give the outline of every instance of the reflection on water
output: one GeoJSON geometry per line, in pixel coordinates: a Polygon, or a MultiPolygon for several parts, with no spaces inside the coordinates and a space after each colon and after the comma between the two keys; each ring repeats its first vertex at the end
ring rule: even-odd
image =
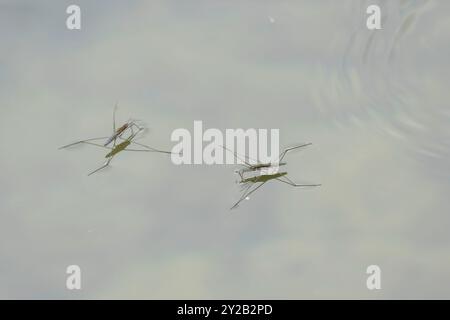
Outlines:
{"type": "Polygon", "coordinates": [[[445,162],[450,154],[450,134],[448,105],[443,95],[447,95],[444,78],[449,73],[436,71],[448,69],[448,58],[435,52],[431,56],[428,41],[430,36],[435,40],[440,20],[446,20],[445,14],[438,14],[444,5],[443,1],[421,0],[386,1],[354,1],[349,3],[348,16],[353,32],[349,35],[347,43],[339,43],[333,48],[341,61],[336,63],[341,67],[330,72],[326,67],[319,67],[319,84],[313,92],[313,98],[322,113],[332,118],[336,126],[346,126],[352,124],[362,126],[371,123],[381,132],[414,152],[418,158],[438,161],[440,171],[445,170],[450,173],[445,162]],[[366,8],[371,4],[378,4],[382,11],[382,30],[371,31],[363,27],[366,23],[366,8]]]}

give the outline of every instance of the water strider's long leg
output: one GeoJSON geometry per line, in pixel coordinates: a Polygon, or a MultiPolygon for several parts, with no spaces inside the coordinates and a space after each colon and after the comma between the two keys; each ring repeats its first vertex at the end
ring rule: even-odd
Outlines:
{"type": "Polygon", "coordinates": [[[113,114],[113,134],[117,133],[116,132],[116,113],[118,106],[117,102],[114,107],[113,114]]]}
{"type": "Polygon", "coordinates": [[[261,186],[265,184],[267,182],[262,182],[262,183],[253,189],[249,191],[248,190],[254,185],[249,185],[249,186],[244,193],[237,203],[236,203],[229,209],[231,210],[236,208],[239,204],[241,202],[245,199],[251,194],[261,187],[261,186]]]}
{"type": "Polygon", "coordinates": [[[95,146],[101,147],[109,150],[113,150],[113,148],[105,146],[100,144],[89,142],[83,142],[83,143],[95,146]]]}
{"type": "Polygon", "coordinates": [[[107,161],[100,167],[93,171],[88,174],[88,176],[89,176],[103,169],[108,166],[109,166],[109,165],[111,161],[114,157],[115,156],[110,156],[112,157],[109,157],[107,161]]]}
{"type": "Polygon", "coordinates": [[[288,152],[293,150],[296,149],[307,146],[312,145],[312,143],[307,143],[305,144],[304,144],[292,147],[286,148],[281,154],[279,158],[278,162],[281,162],[282,160],[288,152]]]}
{"type": "Polygon", "coordinates": [[[113,143],[113,149],[116,145],[117,135],[116,122],[116,118],[117,102],[113,110],[113,131],[111,136],[109,136],[107,140],[104,144],[104,146],[108,146],[112,141],[113,143]]]}
{"type": "MultiPolygon", "coordinates": [[[[233,154],[236,160],[239,160],[243,162],[241,165],[243,165],[247,167],[248,168],[252,168],[252,165],[246,160],[251,160],[246,156],[240,156],[238,153],[233,151],[226,147],[222,145],[221,146],[222,148],[227,151],[233,154]]],[[[250,159],[256,162],[254,163],[259,163],[259,162],[252,159],[250,159]]]]}
{"type": "MultiPolygon", "coordinates": [[[[117,128],[116,123],[116,113],[118,106],[118,104],[116,103],[114,108],[113,115],[113,136],[117,135],[116,134],[116,129],[117,131],[116,126],[117,128]]],[[[117,147],[116,146],[117,137],[114,137],[113,142],[113,148],[117,147]]],[[[109,140],[108,144],[110,142],[109,140]]]]}
{"type": "MultiPolygon", "coordinates": [[[[145,128],[141,127],[135,123],[135,120],[130,121],[128,123],[128,129],[132,130],[131,131],[131,134],[129,138],[135,136],[135,133],[133,129],[134,127],[137,131],[137,133],[138,133],[144,130],[144,129],[145,128]]],[[[125,131],[118,136],[122,137],[125,132],[125,131]]]]}
{"type": "Polygon", "coordinates": [[[321,184],[297,184],[295,183],[287,177],[285,176],[281,178],[277,178],[275,179],[281,182],[288,184],[295,187],[312,187],[321,186],[321,184]],[[285,179],[287,180],[284,180],[285,179]]]}
{"type": "MultiPolygon", "coordinates": [[[[161,153],[172,154],[172,153],[173,152],[167,151],[156,149],[152,147],[136,142],[130,140],[130,143],[133,144],[138,145],[147,149],[148,150],[142,150],[126,149],[123,151],[133,151],[150,152],[157,152],[161,153]]],[[[121,139],[125,141],[126,139],[119,137],[121,139]]]]}
{"type": "Polygon", "coordinates": [[[243,170],[237,170],[234,172],[238,173],[242,181],[243,179],[244,181],[243,170]]]}
{"type": "Polygon", "coordinates": [[[231,210],[237,207],[239,203],[245,199],[246,198],[246,194],[248,191],[248,190],[254,185],[250,183],[248,186],[244,187],[244,190],[242,190],[242,194],[238,201],[229,209],[231,210]]]}
{"type": "Polygon", "coordinates": [[[99,138],[94,138],[83,140],[78,141],[61,147],[58,149],[62,149],[66,148],[79,144],[84,143],[89,144],[88,142],[92,141],[108,139],[110,137],[97,137],[99,138]]]}

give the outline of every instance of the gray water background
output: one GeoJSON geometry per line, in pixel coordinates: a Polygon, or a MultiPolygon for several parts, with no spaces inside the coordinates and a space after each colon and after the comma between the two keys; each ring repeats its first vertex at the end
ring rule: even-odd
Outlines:
{"type": "Polygon", "coordinates": [[[72,31],[65,29],[66,9],[73,1],[24,1],[0,0],[0,298],[46,299],[51,298],[141,298],[450,298],[449,165],[450,2],[445,0],[339,1],[76,1],[82,11],[82,30],[72,31]],[[321,189],[299,190],[280,184],[267,184],[232,214],[228,209],[239,195],[232,166],[174,166],[166,156],[128,153],[116,158],[111,168],[92,177],[85,175],[103,162],[104,150],[87,147],[61,151],[56,148],[73,140],[110,134],[112,107],[119,102],[118,119],[124,121],[130,117],[144,119],[152,130],[141,142],[160,147],[171,148],[170,135],[175,128],[192,129],[194,120],[202,120],[206,128],[279,128],[282,145],[313,141],[313,146],[289,157],[289,174],[293,180],[323,183],[321,189]],[[382,10],[382,30],[370,31],[365,27],[366,7],[378,3],[382,10]],[[369,292],[366,287],[366,266],[377,263],[382,271],[382,290],[369,292]],[[66,290],[66,269],[72,263],[82,268],[82,291],[66,290]]]}

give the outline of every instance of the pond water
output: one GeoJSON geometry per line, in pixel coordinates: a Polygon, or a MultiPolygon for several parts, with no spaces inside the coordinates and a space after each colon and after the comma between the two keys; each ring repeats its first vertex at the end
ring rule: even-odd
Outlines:
{"type": "Polygon", "coordinates": [[[306,298],[450,298],[449,212],[450,102],[450,2],[445,0],[239,1],[76,1],[81,9],[81,30],[68,30],[65,24],[67,3],[51,1],[10,1],[0,3],[0,34],[3,49],[0,55],[0,218],[0,298],[306,298]],[[139,142],[163,149],[172,148],[171,133],[178,128],[191,128],[194,121],[201,120],[207,128],[240,128],[279,129],[280,146],[312,142],[310,146],[286,157],[289,178],[298,183],[321,183],[321,188],[297,189],[281,183],[268,183],[235,210],[228,210],[240,196],[233,165],[174,165],[166,155],[133,153],[117,155],[111,167],[88,178],[86,174],[104,163],[105,151],[88,145],[61,151],[60,146],[79,139],[110,135],[112,128],[112,109],[118,103],[117,122],[135,118],[146,122],[150,132],[139,142]],[[82,269],[82,291],[65,289],[66,267],[75,264],[82,269]],[[375,264],[382,270],[381,290],[366,289],[366,268],[375,264]],[[366,8],[372,4],[380,5],[382,30],[368,30],[366,8]]]}

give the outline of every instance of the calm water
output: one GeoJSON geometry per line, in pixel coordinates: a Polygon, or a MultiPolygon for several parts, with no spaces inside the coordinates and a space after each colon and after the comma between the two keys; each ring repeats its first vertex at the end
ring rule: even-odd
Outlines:
{"type": "Polygon", "coordinates": [[[82,11],[82,30],[70,31],[65,28],[67,1],[4,1],[0,1],[0,34],[3,49],[0,55],[0,168],[0,298],[450,298],[449,171],[450,26],[450,2],[444,0],[414,1],[277,1],[253,2],[193,1],[189,5],[181,1],[78,1],[82,11]],[[89,178],[85,174],[103,163],[104,152],[88,146],[62,151],[56,148],[73,140],[104,135],[111,130],[111,114],[114,103],[119,102],[119,121],[134,117],[146,121],[152,130],[141,142],[160,147],[171,148],[170,133],[177,128],[193,129],[193,120],[201,120],[209,128],[279,128],[281,146],[312,141],[313,146],[289,156],[289,176],[297,182],[322,182],[321,189],[299,190],[280,184],[267,184],[232,214],[228,209],[240,195],[231,166],[174,166],[166,156],[129,154],[118,156],[110,169],[89,178]],[[78,264],[82,270],[82,290],[76,292],[65,289],[67,265],[78,264]],[[382,30],[370,31],[366,28],[366,7],[378,3],[382,10],[382,30]],[[366,268],[373,263],[382,269],[382,290],[366,290],[366,268]]]}

